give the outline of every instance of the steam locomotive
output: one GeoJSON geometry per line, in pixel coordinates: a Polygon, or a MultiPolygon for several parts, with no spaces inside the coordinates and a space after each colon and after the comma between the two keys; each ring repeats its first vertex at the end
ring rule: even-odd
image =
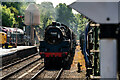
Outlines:
{"type": "Polygon", "coordinates": [[[52,62],[57,63],[63,63],[63,62],[66,58],[66,61],[68,57],[73,56],[75,51],[76,45],[76,37],[75,35],[70,28],[65,25],[58,22],[52,22],[52,24],[47,26],[44,32],[44,40],[39,42],[41,43],[40,44],[39,49],[41,57],[45,58],[44,59],[45,66],[51,64],[52,62]]]}

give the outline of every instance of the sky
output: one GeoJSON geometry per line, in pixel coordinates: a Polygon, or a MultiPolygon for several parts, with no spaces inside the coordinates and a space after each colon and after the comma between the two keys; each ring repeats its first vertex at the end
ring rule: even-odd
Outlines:
{"type": "Polygon", "coordinates": [[[45,1],[46,2],[52,2],[54,7],[56,7],[56,5],[58,5],[60,3],[66,3],[68,5],[77,0],[34,0],[37,2],[35,3],[40,3],[45,1]]]}
{"type": "MultiPolygon", "coordinates": [[[[60,3],[66,3],[68,5],[76,1],[77,0],[35,0],[37,4],[40,4],[42,2],[52,2],[54,7],[56,7],[56,5],[58,5],[60,3]]],[[[72,9],[73,13],[77,13],[74,9],[73,11],[72,9]]]]}

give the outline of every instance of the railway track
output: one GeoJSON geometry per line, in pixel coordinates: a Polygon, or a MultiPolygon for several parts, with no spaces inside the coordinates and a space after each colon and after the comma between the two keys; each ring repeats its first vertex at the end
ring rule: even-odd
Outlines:
{"type": "Polygon", "coordinates": [[[0,77],[1,80],[5,80],[11,77],[11,76],[13,76],[14,74],[16,74],[20,72],[26,68],[32,65],[32,64],[35,64],[35,65],[39,63],[42,64],[42,63],[40,63],[41,58],[40,57],[36,59],[36,58],[32,58],[32,57],[36,57],[37,56],[37,54],[30,56],[28,58],[25,58],[19,61],[9,65],[7,66],[2,67],[1,70],[4,75],[2,77],[0,77]],[[31,60],[33,61],[31,62],[31,60]],[[25,60],[27,60],[25,61],[25,60]],[[15,65],[15,64],[17,64],[15,65]],[[25,65],[23,66],[23,65],[25,65]],[[11,70],[11,69],[13,69],[11,70]],[[33,60],[32,59],[33,59],[33,60]],[[23,63],[24,63],[24,64],[23,63]],[[16,65],[17,65],[17,66],[16,65]],[[10,71],[9,71],[10,70],[10,71]]]}
{"type": "Polygon", "coordinates": [[[37,54],[33,54],[35,55],[32,55],[28,57],[15,62],[10,64],[6,66],[2,66],[4,67],[0,68],[0,71],[3,71],[3,75],[4,74],[1,78],[0,76],[0,80],[4,80],[15,79],[19,80],[24,79],[34,80],[39,79],[47,79],[47,78],[50,79],[59,80],[61,77],[62,71],[63,73],[63,68],[62,68],[59,70],[46,70],[43,63],[43,66],[42,64],[43,62],[39,55],[37,54]],[[5,72],[7,71],[5,70],[11,70],[5,74],[4,73],[5,72]],[[14,68],[18,68],[16,69],[12,69],[12,71],[11,68],[11,67],[14,68]],[[40,58],[35,59],[37,58],[33,58],[35,57],[39,57],[40,58]],[[19,68],[15,66],[18,65],[19,67],[19,68]],[[49,76],[46,78],[47,74],[49,76]],[[22,66],[19,66],[20,63],[22,66]],[[29,61],[34,60],[31,62],[29,61]],[[24,61],[25,63],[23,66],[24,61]],[[51,75],[53,76],[50,76],[51,75]],[[29,77],[26,77],[27,76],[29,77]]]}
{"type": "Polygon", "coordinates": [[[39,74],[40,76],[40,72],[41,74],[45,69],[45,67],[42,67],[35,75],[34,74],[30,80],[34,80],[39,74]]]}
{"type": "Polygon", "coordinates": [[[7,68],[17,64],[24,61],[29,59],[39,54],[37,53],[35,54],[34,54],[22,59],[12,63],[2,67],[1,69],[0,67],[0,71],[7,68]]]}
{"type": "Polygon", "coordinates": [[[51,78],[47,78],[50,79],[59,80],[61,75],[63,71],[63,69],[62,67],[59,71],[57,70],[53,71],[45,70],[45,67],[42,67],[39,71],[34,74],[29,80],[35,80],[42,79],[46,79],[44,76],[44,78],[40,78],[43,74],[45,76],[46,73],[49,77],[49,73],[50,74],[53,76],[51,78]],[[53,73],[51,73],[51,72],[52,72],[53,73]],[[54,75],[52,75],[52,74],[53,74],[54,75]]]}
{"type": "MultiPolygon", "coordinates": [[[[41,66],[41,65],[43,62],[39,60],[42,60],[40,56],[37,55],[39,54],[35,54],[33,55],[32,55],[28,57],[15,62],[10,64],[6,66],[2,66],[4,67],[0,68],[0,71],[4,74],[2,75],[4,76],[0,77],[0,80],[4,80],[15,79],[19,80],[20,79],[26,79],[26,77],[28,75],[29,75],[31,76],[28,78],[27,79],[34,80],[38,77],[36,76],[39,76],[43,73],[41,72],[47,71],[44,66],[41,66]],[[33,57],[40,57],[36,59],[36,58],[33,57]],[[28,62],[32,60],[33,60],[32,62],[28,62]],[[30,75],[31,74],[35,74],[34,75],[30,75]],[[32,67],[28,68],[30,66],[32,67]],[[24,66],[23,64],[24,62],[24,66]],[[32,66],[30,65],[34,65],[32,66]],[[18,67],[19,65],[19,69],[18,67]]],[[[61,74],[63,70],[64,69],[60,69],[60,71],[56,70],[58,71],[54,71],[55,76],[53,78],[56,80],[58,80],[59,79],[61,74]]],[[[49,70],[48,73],[49,75],[49,70]]]]}
{"type": "Polygon", "coordinates": [[[55,79],[55,80],[59,80],[61,75],[63,71],[63,68],[61,68],[55,79]]]}

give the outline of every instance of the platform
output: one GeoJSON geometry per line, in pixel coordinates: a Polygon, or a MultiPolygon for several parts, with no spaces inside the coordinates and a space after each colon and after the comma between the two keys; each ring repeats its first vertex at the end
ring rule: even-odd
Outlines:
{"type": "Polygon", "coordinates": [[[77,46],[75,51],[75,55],[71,66],[70,70],[64,70],[64,74],[63,74],[62,78],[70,79],[74,79],[77,80],[75,79],[80,80],[85,80],[86,78],[86,70],[85,63],[84,56],[81,52],[80,50],[80,46],[77,46]],[[81,70],[79,74],[78,70],[78,67],[77,66],[79,62],[81,66],[81,70]]]}
{"type": "Polygon", "coordinates": [[[34,46],[17,46],[17,48],[5,49],[0,48],[0,57],[7,56],[5,55],[10,55],[16,53],[18,51],[31,48],[36,47],[34,46]]]}

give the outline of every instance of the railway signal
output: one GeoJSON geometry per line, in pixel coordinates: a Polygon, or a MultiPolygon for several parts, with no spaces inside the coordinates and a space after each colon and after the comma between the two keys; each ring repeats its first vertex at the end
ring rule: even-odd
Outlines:
{"type": "Polygon", "coordinates": [[[23,16],[17,16],[17,18],[23,18],[23,16]]]}

